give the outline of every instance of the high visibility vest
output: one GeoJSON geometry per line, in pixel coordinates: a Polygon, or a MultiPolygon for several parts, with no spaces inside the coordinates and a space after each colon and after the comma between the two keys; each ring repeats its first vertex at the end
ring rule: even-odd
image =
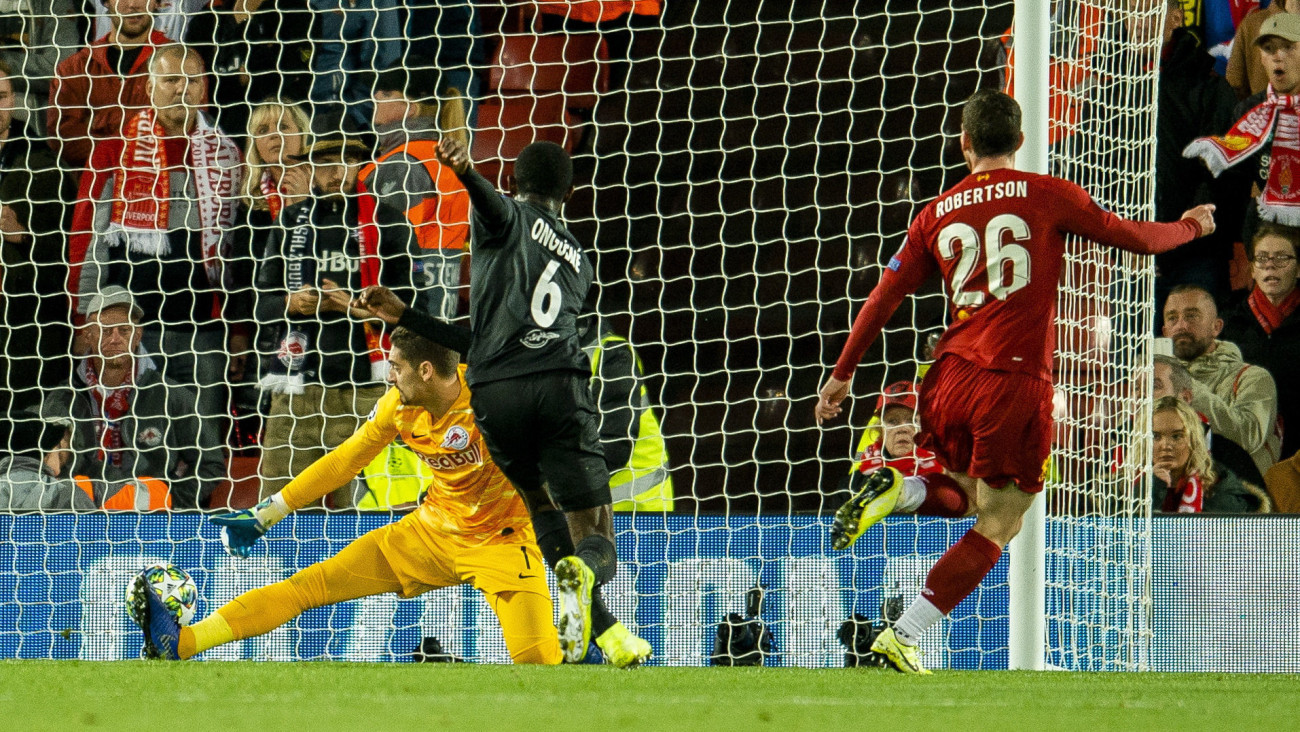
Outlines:
{"type": "MultiPolygon", "coordinates": [[[[99,507],[108,510],[138,511],[171,509],[172,505],[169,488],[166,482],[155,478],[143,476],[127,482],[119,487],[114,493],[105,497],[99,507]]],[[[87,475],[73,476],[74,484],[91,498],[92,502],[96,501],[92,480],[87,475]]]]}
{"type": "MultiPolygon", "coordinates": [[[[611,473],[610,486],[613,497],[613,511],[673,511],[673,485],[668,466],[668,456],[659,421],[650,405],[646,387],[641,385],[637,408],[639,432],[628,465],[611,473]]],[[[607,333],[597,343],[585,349],[591,360],[593,382],[598,376],[601,353],[608,343],[626,342],[625,338],[607,333]]],[[[642,373],[642,364],[639,356],[633,352],[638,373],[642,373]]]]}
{"type": "Polygon", "coordinates": [[[442,249],[465,250],[470,236],[470,210],[468,193],[451,169],[440,164],[436,156],[437,142],[429,140],[411,140],[406,144],[389,151],[361,169],[359,179],[367,190],[375,193],[370,179],[379,164],[399,153],[406,153],[417,159],[426,168],[437,193],[415,202],[405,213],[421,249],[442,249]]]}

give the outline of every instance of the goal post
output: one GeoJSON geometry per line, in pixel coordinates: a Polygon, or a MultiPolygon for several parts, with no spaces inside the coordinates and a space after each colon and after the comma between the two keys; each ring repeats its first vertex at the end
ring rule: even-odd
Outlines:
{"type": "MultiPolygon", "coordinates": [[[[1041,174],[1049,174],[1049,145],[1050,105],[1046,104],[1050,97],[1049,78],[1051,23],[1049,5],[1031,0],[1016,0],[1012,40],[1016,53],[1014,96],[1021,107],[1024,142],[1016,156],[1016,165],[1019,170],[1041,174]]],[[[1031,505],[1018,535],[1009,545],[1010,564],[1008,575],[1010,597],[1009,612],[1009,665],[1011,669],[1042,670],[1045,656],[1046,628],[1044,617],[1045,604],[1046,496],[1039,496],[1031,505]]]]}
{"type": "MultiPolygon", "coordinates": [[[[892,516],[847,552],[830,551],[828,530],[855,447],[885,385],[921,375],[927,339],[944,328],[944,293],[933,286],[908,299],[859,370],[844,420],[823,429],[813,421],[811,400],[863,302],[922,207],[967,173],[957,149],[961,104],[979,88],[1003,88],[1010,42],[1027,138],[1016,164],[1076,181],[1108,209],[1135,218],[1151,218],[1155,74],[1128,61],[1157,42],[1129,38],[1131,21],[1163,12],[1163,5],[1084,0],[833,1],[665,0],[655,13],[600,21],[532,14],[533,2],[408,3],[443,10],[413,22],[378,21],[369,58],[308,37],[312,10],[274,25],[268,2],[245,24],[208,7],[189,15],[192,43],[212,65],[211,109],[246,153],[249,110],[271,95],[303,104],[311,132],[339,147],[372,142],[366,85],[387,64],[406,63],[472,95],[470,148],[483,174],[504,190],[522,145],[547,138],[571,150],[577,177],[564,222],[591,254],[598,285],[595,305],[614,332],[634,345],[644,376],[632,407],[654,409],[675,486],[671,512],[655,505],[615,514],[621,568],[605,593],[615,614],[656,647],[655,664],[707,665],[723,618],[745,612],[752,589],[765,589],[757,610],[776,641],[769,665],[828,667],[845,663],[836,631],[857,613],[874,620],[884,602],[918,592],[930,567],[971,522],[892,516]],[[311,111],[334,84],[349,121],[311,111]],[[276,49],[255,35],[275,26],[296,35],[276,49]]],[[[1144,669],[1152,635],[1149,471],[1134,463],[1144,442],[1153,292],[1150,260],[1072,241],[1060,292],[1057,437],[1047,487],[1008,553],[973,596],[921,642],[934,668],[1144,669]]],[[[324,559],[403,512],[374,499],[359,510],[309,509],[277,525],[250,561],[227,557],[213,526],[198,512],[0,510],[0,658],[130,658],[141,646],[119,603],[133,568],[168,560],[193,573],[203,597],[200,616],[238,595],[324,559]]],[[[311,611],[270,635],[209,654],[214,659],[406,660],[424,637],[436,636],[451,654],[486,663],[509,659],[490,609],[473,588],[452,588],[417,598],[377,597],[311,611]]],[[[20,110],[44,136],[53,67],[82,47],[70,19],[45,3],[20,0],[14,41],[3,49],[25,94],[20,110]]],[[[180,383],[235,395],[240,416],[256,423],[260,382],[285,385],[306,341],[286,334],[257,342],[243,381],[194,368],[180,383]]],[[[251,504],[265,475],[255,440],[244,434],[219,448],[223,482],[211,510],[251,504]]],[[[55,356],[46,346],[84,314],[64,312],[33,354],[7,375],[14,384],[36,363],[73,371],[88,346],[69,335],[55,356]]],[[[5,344],[46,316],[10,291],[29,262],[10,268],[17,243],[5,241],[5,344]]],[[[411,455],[386,453],[371,466],[409,502],[428,473],[411,455]]],[[[221,335],[190,339],[181,355],[225,349],[228,321],[174,324],[221,335]]],[[[458,265],[419,263],[428,284],[451,285],[438,302],[455,309],[458,265]]],[[[88,234],[70,215],[39,252],[71,252],[88,234]]],[[[339,278],[374,262],[339,250],[312,265],[339,278]]],[[[94,437],[75,448],[94,454],[106,422],[88,405],[76,418],[94,437]]],[[[345,347],[363,360],[355,380],[380,372],[365,333],[345,347]]],[[[189,0],[166,4],[167,28],[183,28],[189,0]]],[[[255,226],[291,238],[293,230],[266,209],[255,226]]],[[[168,435],[166,423],[128,439],[152,448],[168,435]]],[[[274,289],[247,277],[231,289],[260,298],[274,289]]],[[[265,248],[232,259],[256,271],[268,258],[265,248]]],[[[240,207],[269,189],[255,184],[232,195],[240,207]]],[[[292,449],[318,454],[333,446],[322,439],[292,449]]],[[[365,20],[342,1],[334,19],[365,20]]],[[[183,226],[200,241],[199,211],[183,226]]],[[[157,341],[140,346],[163,366],[157,341]]],[[[21,197],[32,203],[46,192],[33,186],[21,197]]],[[[83,171],[64,164],[75,189],[83,171]]]]}

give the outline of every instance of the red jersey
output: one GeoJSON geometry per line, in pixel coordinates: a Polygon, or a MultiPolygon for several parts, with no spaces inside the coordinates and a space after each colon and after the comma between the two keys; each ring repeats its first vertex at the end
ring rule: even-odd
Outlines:
{"type": "Polygon", "coordinates": [[[1099,207],[1082,187],[1058,178],[1006,169],[971,174],[925,207],[911,225],[902,247],[890,260],[879,283],[858,314],[833,376],[847,382],[864,354],[906,295],[914,291],[937,269],[942,273],[949,294],[950,324],[936,348],[934,359],[950,352],[984,369],[1023,373],[1050,380],[1055,341],[1055,314],[1066,236],[1071,233],[1105,246],[1146,254],[1166,252],[1201,235],[1199,224],[1189,219],[1171,223],[1130,222],[1099,207]]]}
{"type": "Polygon", "coordinates": [[[934,453],[916,446],[912,453],[899,457],[885,457],[883,449],[883,440],[878,440],[855,455],[855,471],[863,473],[869,473],[884,467],[893,467],[905,476],[916,476],[940,472],[944,469],[938,462],[934,453]]]}

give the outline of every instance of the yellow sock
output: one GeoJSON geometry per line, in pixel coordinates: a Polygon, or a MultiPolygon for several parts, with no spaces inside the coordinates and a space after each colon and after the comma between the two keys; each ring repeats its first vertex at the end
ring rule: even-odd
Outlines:
{"type": "Polygon", "coordinates": [[[181,629],[178,647],[179,656],[184,660],[211,648],[228,643],[234,640],[234,634],[226,619],[219,612],[215,612],[199,622],[181,629]]]}

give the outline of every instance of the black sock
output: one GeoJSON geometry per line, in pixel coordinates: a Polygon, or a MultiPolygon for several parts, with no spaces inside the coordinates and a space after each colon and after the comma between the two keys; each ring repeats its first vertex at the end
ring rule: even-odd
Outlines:
{"type": "MultiPolygon", "coordinates": [[[[574,555],[575,551],[567,521],[563,513],[558,511],[545,511],[533,516],[532,520],[539,547],[547,564],[553,569],[559,560],[574,555]]],[[[606,605],[600,593],[599,587],[595,587],[592,596],[592,638],[597,638],[618,621],[606,605]]]]}
{"type": "Polygon", "coordinates": [[[567,520],[562,512],[551,510],[536,514],[532,517],[532,521],[540,550],[548,566],[554,569],[558,561],[565,557],[574,555],[575,551],[568,525],[567,520]]]}
{"type": "Polygon", "coordinates": [[[593,571],[598,586],[606,583],[614,577],[617,569],[617,558],[615,546],[611,541],[598,534],[592,534],[581,540],[577,545],[575,554],[587,564],[593,571]]]}
{"type": "Polygon", "coordinates": [[[592,594],[592,637],[593,641],[618,621],[606,605],[600,592],[600,587],[595,587],[592,594]]]}

